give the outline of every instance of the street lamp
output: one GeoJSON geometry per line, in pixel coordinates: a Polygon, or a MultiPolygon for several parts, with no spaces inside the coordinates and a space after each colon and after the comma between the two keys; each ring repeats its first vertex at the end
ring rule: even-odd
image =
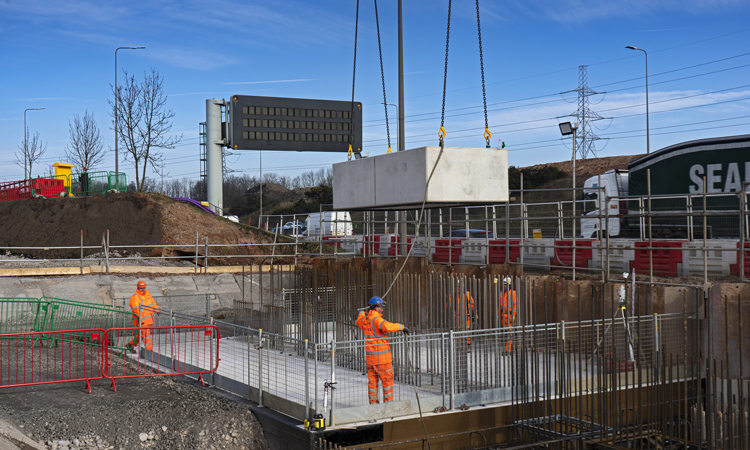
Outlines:
{"type": "MultiPolygon", "coordinates": [[[[121,49],[145,49],[145,46],[132,46],[130,47],[120,47],[116,48],[115,53],[115,83],[114,87],[115,91],[115,159],[115,174],[119,173],[119,166],[118,143],[119,138],[118,135],[118,102],[119,94],[117,88],[117,51],[121,49]]],[[[117,174],[116,177],[120,177],[117,174]]]]}
{"type": "Polygon", "coordinates": [[[572,124],[569,122],[559,123],[560,132],[564,136],[573,135],[572,156],[572,225],[573,253],[572,259],[573,279],[575,281],[575,256],[576,252],[575,248],[576,240],[576,228],[575,224],[576,206],[576,140],[578,124],[577,122],[572,124]]]}
{"type": "MultiPolygon", "coordinates": [[[[27,138],[28,132],[27,134],[26,121],[26,111],[33,110],[42,110],[46,108],[29,108],[24,110],[24,178],[27,177],[27,163],[28,157],[27,138]]],[[[29,179],[32,177],[28,174],[29,179]]]]}
{"type": "Polygon", "coordinates": [[[646,108],[647,130],[647,154],[651,153],[650,152],[650,143],[649,120],[649,111],[648,88],[648,75],[647,56],[647,52],[643,49],[638,48],[633,46],[626,46],[625,48],[633,50],[639,50],[644,52],[645,59],[646,83],[646,108]]]}

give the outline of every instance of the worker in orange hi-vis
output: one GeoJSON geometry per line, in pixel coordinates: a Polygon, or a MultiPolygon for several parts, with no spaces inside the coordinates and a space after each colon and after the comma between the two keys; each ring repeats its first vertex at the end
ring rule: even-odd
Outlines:
{"type": "MultiPolygon", "coordinates": [[[[474,315],[474,300],[470,292],[471,291],[466,291],[467,307],[466,329],[467,331],[471,329],[471,322],[474,315]]],[[[471,338],[470,335],[467,339],[467,344],[469,347],[468,351],[470,352],[471,338]]]]}
{"type": "Polygon", "coordinates": [[[137,289],[135,294],[130,298],[129,305],[133,315],[133,326],[141,328],[131,342],[127,344],[126,348],[135,354],[135,349],[138,345],[138,341],[139,335],[147,350],[153,350],[153,345],[151,339],[151,332],[149,328],[154,324],[154,315],[161,312],[155,300],[146,288],[146,283],[142,280],[137,283],[137,289]]]}
{"type": "MultiPolygon", "coordinates": [[[[510,277],[504,277],[503,282],[503,292],[501,302],[502,313],[501,318],[501,323],[503,327],[512,327],[515,323],[515,319],[517,310],[516,301],[516,291],[512,289],[511,285],[512,281],[510,277]]],[[[505,352],[512,352],[513,337],[511,331],[505,344],[505,352]]]]}
{"type": "Polygon", "coordinates": [[[401,331],[409,335],[409,329],[402,324],[387,322],[382,316],[386,304],[382,298],[375,296],[368,301],[369,311],[360,311],[356,322],[358,326],[365,333],[365,342],[366,364],[368,379],[368,397],[370,405],[378,403],[378,381],[382,382],[383,402],[394,401],[393,373],[392,358],[388,339],[385,335],[390,332],[396,332],[401,331]]]}

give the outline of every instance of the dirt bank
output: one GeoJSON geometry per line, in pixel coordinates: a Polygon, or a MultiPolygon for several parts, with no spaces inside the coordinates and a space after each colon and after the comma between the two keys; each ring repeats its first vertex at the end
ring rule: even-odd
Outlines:
{"type": "MultiPolygon", "coordinates": [[[[91,197],[43,199],[35,199],[22,201],[0,202],[0,220],[5,225],[0,238],[0,248],[5,247],[13,254],[47,259],[60,258],[80,258],[81,234],[84,246],[97,247],[84,249],[84,255],[99,253],[103,235],[109,230],[110,246],[147,246],[115,249],[127,255],[186,257],[194,256],[197,236],[199,256],[205,256],[206,237],[209,245],[221,244],[220,248],[209,248],[209,255],[253,254],[257,255],[272,254],[271,247],[232,246],[239,244],[251,244],[274,243],[274,236],[261,230],[237,224],[189,205],[158,194],[121,193],[91,197]],[[151,245],[166,245],[170,248],[148,247],[151,245]],[[50,247],[72,247],[64,249],[50,247]]],[[[209,260],[215,264],[258,264],[260,259],[243,259],[209,260]]],[[[294,245],[276,248],[275,255],[294,254],[294,245]]],[[[279,236],[276,241],[295,242],[287,237],[279,236]]],[[[275,262],[284,262],[283,258],[276,258],[275,262]]]]}

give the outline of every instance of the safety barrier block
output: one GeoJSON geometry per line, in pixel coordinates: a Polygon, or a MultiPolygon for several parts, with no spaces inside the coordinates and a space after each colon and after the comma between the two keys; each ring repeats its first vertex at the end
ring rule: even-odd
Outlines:
{"type": "MultiPolygon", "coordinates": [[[[390,235],[390,245],[388,246],[387,255],[391,257],[399,256],[401,246],[399,245],[400,241],[400,236],[394,235],[390,235]]],[[[407,244],[406,249],[407,255],[410,250],[412,245],[413,236],[407,236],[407,244]]]]}
{"type": "MultiPolygon", "coordinates": [[[[658,276],[673,277],[680,276],[682,271],[683,255],[683,241],[652,241],[651,260],[653,264],[653,273],[658,276]]],[[[635,241],[636,248],[634,261],[630,265],[630,269],[635,271],[640,274],[645,274],[650,273],[649,260],[649,241],[635,241]]]]}
{"type": "MultiPolygon", "coordinates": [[[[705,242],[707,248],[705,258],[707,273],[710,276],[724,276],[732,271],[731,266],[736,266],[738,261],[738,242],[731,240],[717,240],[712,239],[705,242]]],[[[704,258],[703,241],[685,242],[683,245],[683,276],[694,275],[702,276],[704,272],[704,258]]]]}
{"type": "Polygon", "coordinates": [[[485,264],[487,257],[487,240],[482,238],[470,238],[463,241],[462,250],[460,262],[472,264],[485,264]]]}
{"type": "MultiPolygon", "coordinates": [[[[636,241],[633,239],[609,239],[609,269],[615,273],[629,272],[631,263],[635,258],[635,253],[634,246],[636,241]]],[[[595,243],[593,247],[595,247],[593,251],[592,268],[603,269],[607,266],[607,243],[604,239],[595,243]]]]}
{"type": "MultiPolygon", "coordinates": [[[[489,240],[488,257],[487,264],[506,264],[506,240],[504,239],[489,240]]],[[[509,263],[518,263],[520,260],[520,239],[510,239],[508,243],[508,247],[509,263]]]]}
{"type": "Polygon", "coordinates": [[[548,267],[553,259],[554,257],[554,239],[548,238],[543,238],[541,239],[530,239],[524,240],[523,257],[524,255],[523,262],[525,266],[548,267]]]}
{"type": "MultiPolygon", "coordinates": [[[[742,253],[744,268],[744,278],[750,277],[750,249],[750,242],[744,242],[744,249],[745,249],[742,253]]],[[[736,258],[735,263],[730,265],[730,270],[733,275],[739,276],[740,270],[740,265],[739,254],[740,242],[736,242],[735,247],[738,251],[734,252],[736,258]]]]}
{"type": "Polygon", "coordinates": [[[65,185],[64,180],[52,178],[40,178],[32,180],[32,185],[35,195],[41,196],[47,198],[59,197],[61,193],[65,192],[65,185]]]}
{"type": "Polygon", "coordinates": [[[440,263],[446,263],[455,264],[459,263],[462,249],[462,239],[437,239],[435,242],[433,262],[440,263]]]}
{"type": "Polygon", "coordinates": [[[362,238],[361,254],[364,256],[368,256],[372,255],[379,254],[380,250],[380,235],[364,235],[362,238]]]}
{"type": "MultiPolygon", "coordinates": [[[[593,246],[599,241],[592,239],[577,239],[575,251],[575,268],[589,268],[593,255],[593,246]]],[[[572,267],[573,261],[573,239],[555,240],[555,246],[554,257],[552,261],[552,265],[572,267]]]]}

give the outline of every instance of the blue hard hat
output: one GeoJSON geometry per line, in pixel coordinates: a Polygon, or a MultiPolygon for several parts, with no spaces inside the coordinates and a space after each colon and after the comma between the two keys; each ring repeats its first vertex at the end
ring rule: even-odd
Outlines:
{"type": "Polygon", "coordinates": [[[386,304],[383,300],[382,298],[375,296],[370,299],[368,303],[370,307],[385,306],[386,304]]]}

